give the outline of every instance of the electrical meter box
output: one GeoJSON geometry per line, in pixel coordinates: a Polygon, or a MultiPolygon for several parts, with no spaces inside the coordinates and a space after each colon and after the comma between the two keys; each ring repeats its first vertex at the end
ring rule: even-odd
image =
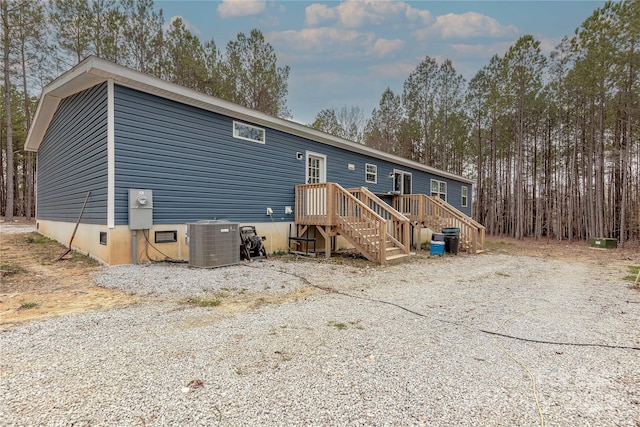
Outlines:
{"type": "Polygon", "coordinates": [[[129,228],[132,230],[151,229],[153,225],[153,199],[152,190],[134,189],[129,189],[129,228]]]}

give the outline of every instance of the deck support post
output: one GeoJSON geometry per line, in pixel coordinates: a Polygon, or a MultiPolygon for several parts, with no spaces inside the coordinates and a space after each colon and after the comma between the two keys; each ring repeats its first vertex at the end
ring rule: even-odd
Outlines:
{"type": "Polygon", "coordinates": [[[315,226],[323,237],[325,242],[325,256],[328,260],[331,256],[331,235],[330,231],[331,227],[329,225],[328,227],[322,226],[315,226]]]}

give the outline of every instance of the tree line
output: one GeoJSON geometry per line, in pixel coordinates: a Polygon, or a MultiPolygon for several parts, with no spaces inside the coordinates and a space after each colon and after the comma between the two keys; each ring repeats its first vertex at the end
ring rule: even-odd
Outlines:
{"type": "Polygon", "coordinates": [[[213,39],[203,43],[179,17],[166,24],[161,10],[155,11],[153,0],[52,0],[47,3],[33,0],[0,0],[2,51],[2,96],[0,136],[2,143],[0,154],[0,214],[10,221],[14,215],[31,217],[35,214],[34,191],[35,161],[33,153],[24,152],[24,145],[40,92],[46,84],[91,54],[186,87],[279,117],[291,117],[286,103],[289,66],[279,66],[275,51],[257,28],[248,34],[240,33],[221,50],[213,39]]]}
{"type": "MultiPolygon", "coordinates": [[[[617,237],[623,243],[629,240],[640,241],[640,85],[637,72],[640,67],[640,0],[606,3],[589,17],[571,37],[565,37],[549,56],[543,55],[539,39],[525,35],[515,42],[503,56],[496,55],[468,82],[455,70],[450,59],[439,63],[427,55],[407,78],[398,94],[388,87],[381,95],[379,104],[367,117],[359,106],[321,109],[311,127],[437,168],[475,179],[474,217],[492,234],[574,241],[591,237],[617,237]]],[[[2,114],[0,162],[0,211],[7,219],[15,215],[33,216],[33,178],[36,165],[32,154],[22,150],[41,87],[89,55],[95,55],[143,72],[280,118],[292,117],[286,102],[289,66],[279,66],[275,52],[259,30],[239,34],[221,50],[212,39],[203,43],[179,17],[166,24],[161,10],[155,11],[153,0],[53,0],[48,3],[19,0],[0,0],[3,51],[2,114]]]]}
{"type": "Polygon", "coordinates": [[[489,234],[574,241],[594,237],[616,237],[623,244],[629,240],[640,241],[640,24],[640,0],[604,3],[569,37],[565,37],[548,57],[543,54],[540,41],[529,35],[519,38],[503,56],[496,55],[467,83],[447,59],[440,64],[427,56],[405,80],[401,94],[386,88],[369,119],[365,120],[357,107],[330,108],[319,112],[311,126],[424,164],[476,179],[473,217],[486,226],[489,234]]]}

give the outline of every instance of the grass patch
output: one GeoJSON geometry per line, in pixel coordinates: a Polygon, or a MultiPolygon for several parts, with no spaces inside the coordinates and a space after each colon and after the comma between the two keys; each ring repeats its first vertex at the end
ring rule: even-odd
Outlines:
{"type": "Polygon", "coordinates": [[[39,305],[38,303],[30,301],[31,302],[22,302],[20,306],[19,307],[20,310],[33,309],[38,307],[39,305]]]}
{"type": "Polygon", "coordinates": [[[348,327],[352,327],[359,330],[363,330],[365,328],[361,325],[362,319],[357,319],[359,320],[344,322],[338,322],[333,320],[329,321],[328,320],[327,326],[335,327],[336,329],[340,330],[344,330],[350,328],[348,327]]]}
{"type": "Polygon", "coordinates": [[[0,265],[1,276],[6,276],[23,273],[27,271],[20,265],[9,263],[4,263],[0,265]]]}
{"type": "Polygon", "coordinates": [[[357,320],[355,321],[349,321],[348,323],[353,326],[357,329],[362,330],[365,328],[360,324],[361,320],[357,320]]]}
{"type": "Polygon", "coordinates": [[[209,299],[193,298],[189,298],[185,300],[185,303],[198,306],[201,307],[215,307],[219,305],[220,305],[221,301],[216,299],[209,299]]]}
{"type": "Polygon", "coordinates": [[[31,235],[30,236],[26,238],[25,242],[31,244],[39,244],[58,243],[54,241],[54,240],[44,236],[35,233],[31,233],[31,235]]]}
{"type": "Polygon", "coordinates": [[[340,330],[348,329],[347,328],[347,324],[340,322],[333,321],[329,321],[328,324],[328,326],[332,326],[340,330]]]}
{"type": "Polygon", "coordinates": [[[628,266],[628,270],[630,274],[624,277],[624,280],[627,280],[633,282],[636,280],[638,273],[640,270],[640,266],[628,266]]]}

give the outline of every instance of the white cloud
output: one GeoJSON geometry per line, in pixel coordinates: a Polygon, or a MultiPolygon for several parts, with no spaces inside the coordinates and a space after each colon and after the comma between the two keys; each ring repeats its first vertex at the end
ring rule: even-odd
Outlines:
{"type": "Polygon", "coordinates": [[[222,18],[248,16],[260,14],[266,10],[266,0],[223,0],[221,4],[217,7],[218,12],[222,18]]]}
{"type": "Polygon", "coordinates": [[[380,57],[385,57],[393,54],[399,52],[403,48],[405,43],[403,40],[397,39],[390,40],[381,38],[381,39],[376,40],[370,52],[371,52],[380,57]]]}
{"type": "Polygon", "coordinates": [[[391,39],[377,38],[373,32],[362,32],[350,29],[344,29],[332,27],[320,27],[318,28],[309,28],[298,31],[292,30],[281,32],[270,33],[266,35],[267,40],[278,47],[279,55],[283,58],[300,58],[300,53],[306,54],[311,57],[321,54],[326,54],[333,58],[343,58],[347,56],[367,56],[386,57],[391,56],[404,48],[405,42],[399,39],[391,39]],[[295,56],[291,55],[292,52],[298,52],[295,56]]]}
{"type": "Polygon", "coordinates": [[[423,29],[417,30],[413,33],[414,37],[419,40],[423,40],[427,39],[429,35],[438,35],[445,39],[454,38],[461,39],[479,37],[489,37],[493,38],[513,36],[518,32],[517,27],[510,25],[503,26],[494,18],[474,12],[468,12],[461,14],[451,14],[442,15],[437,17],[434,24],[423,29]]]}
{"type": "Polygon", "coordinates": [[[330,8],[325,5],[321,4],[313,4],[305,8],[305,22],[307,25],[316,26],[320,24],[324,21],[332,20],[336,18],[337,14],[335,8],[330,8]]]}
{"type": "Polygon", "coordinates": [[[356,51],[370,51],[373,47],[376,41],[374,34],[370,32],[366,33],[350,30],[341,29],[330,27],[323,27],[319,28],[309,28],[298,31],[293,30],[269,34],[268,38],[271,42],[286,46],[288,50],[311,51],[315,54],[327,52],[336,53],[344,53],[356,51]]]}
{"type": "Polygon", "coordinates": [[[334,7],[329,7],[323,4],[312,4],[305,9],[305,24],[315,26],[328,22],[334,22],[345,28],[359,28],[365,25],[387,25],[395,23],[417,22],[421,24],[427,24],[432,21],[432,14],[428,11],[415,8],[402,1],[376,0],[347,0],[334,7]]]}

